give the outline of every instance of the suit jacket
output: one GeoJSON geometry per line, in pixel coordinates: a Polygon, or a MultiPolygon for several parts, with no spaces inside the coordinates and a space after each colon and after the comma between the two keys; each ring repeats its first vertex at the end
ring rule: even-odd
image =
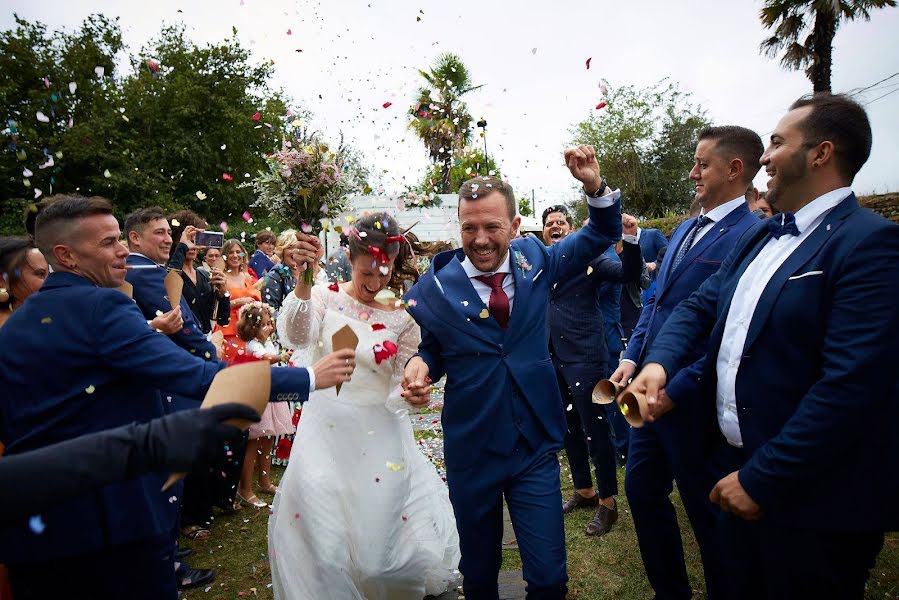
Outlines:
{"type": "MultiPolygon", "coordinates": [[[[899,273],[899,226],[859,207],[853,194],[835,207],[776,272],[760,298],[751,320],[736,380],[736,398],[740,429],[748,461],[739,471],[740,483],[765,512],[765,518],[802,528],[861,531],[899,529],[899,373],[894,362],[899,354],[899,307],[894,296],[899,273]]],[[[704,370],[702,393],[714,399],[717,382],[716,361],[729,308],[740,277],[770,237],[764,221],[748,231],[718,271],[671,315],[645,360],[662,364],[668,373],[676,372],[688,359],[682,349],[709,337],[709,359],[704,370]]]]}
{"type": "MultiPolygon", "coordinates": [[[[152,330],[134,302],[117,290],[97,287],[84,277],[64,272],[50,273],[40,290],[15,311],[0,331],[0,348],[5,349],[0,371],[0,435],[10,456],[86,434],[136,422],[144,422],[166,414],[155,386],[163,382],[166,389],[197,401],[203,398],[215,374],[226,365],[216,360],[206,361],[179,348],[169,338],[152,330]]],[[[77,555],[156,536],[169,536],[178,503],[169,501],[171,494],[159,491],[168,474],[159,473],[107,486],[64,503],[40,515],[46,528],[39,536],[28,527],[27,519],[0,529],[0,562],[18,563],[77,555]]],[[[310,381],[306,369],[272,369],[272,400],[306,400],[310,381]]]]}
{"type": "Polygon", "coordinates": [[[608,363],[609,355],[605,337],[600,291],[604,282],[628,283],[639,279],[642,263],[640,246],[625,242],[621,260],[615,260],[603,254],[593,259],[575,275],[568,279],[562,279],[551,289],[547,322],[551,351],[557,358],[564,362],[608,363]]]}
{"type": "Polygon", "coordinates": [[[560,394],[548,350],[546,335],[547,303],[553,285],[586,270],[588,263],[621,236],[620,201],[607,208],[589,207],[590,224],[551,248],[531,236],[513,240],[510,250],[515,292],[509,323],[505,332],[489,314],[460,264],[465,255],[462,250],[441,253],[435,257],[429,270],[406,295],[409,311],[421,327],[423,333],[418,355],[428,364],[433,381],[447,375],[443,413],[446,464],[450,470],[464,469],[474,464],[484,450],[510,455],[521,435],[534,450],[549,443],[554,448],[561,448],[566,425],[560,394]]]}
{"type": "MultiPolygon", "coordinates": [[[[655,342],[655,338],[665,322],[680,303],[688,297],[716,271],[746,230],[760,222],[749,212],[748,205],[743,203],[718,222],[692,246],[676,269],[672,271],[672,264],[682,241],[697,219],[692,217],[680,225],[672,236],[671,250],[666,253],[658,274],[655,293],[644,306],[625,353],[625,358],[639,365],[655,342]]],[[[685,363],[685,368],[673,375],[667,388],[668,395],[676,404],[683,405],[694,402],[706,351],[706,344],[701,340],[687,348],[690,357],[685,363]]]]}
{"type": "Polygon", "coordinates": [[[647,262],[654,262],[657,260],[658,252],[663,248],[667,247],[669,243],[668,240],[660,230],[654,228],[646,229],[641,228],[639,243],[642,253],[643,259],[647,262]]]}
{"type": "MultiPolygon", "coordinates": [[[[625,336],[621,321],[621,298],[623,283],[605,282],[599,285],[598,294],[598,300],[603,317],[603,325],[607,347],[610,357],[610,361],[617,366],[617,360],[624,349],[623,340],[625,336]]],[[[615,247],[611,247],[603,254],[612,260],[620,263],[622,259],[616,254],[615,247]]]]}

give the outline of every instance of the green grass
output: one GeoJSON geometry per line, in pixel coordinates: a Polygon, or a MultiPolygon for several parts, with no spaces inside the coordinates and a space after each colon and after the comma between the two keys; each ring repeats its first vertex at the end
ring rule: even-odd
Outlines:
{"type": "MultiPolygon", "coordinates": [[[[573,600],[643,600],[651,597],[652,593],[644,574],[633,525],[624,494],[619,497],[619,519],[611,533],[598,539],[585,536],[583,531],[593,512],[586,510],[576,511],[566,517],[566,540],[568,552],[569,598],[573,600]]],[[[218,514],[212,528],[212,538],[205,542],[182,542],[196,551],[189,561],[193,567],[216,568],[217,577],[207,593],[202,587],[182,594],[184,600],[251,598],[271,599],[270,574],[267,558],[267,532],[268,508],[259,511],[246,507],[233,515],[218,514]]],[[[887,539],[868,584],[866,600],[894,600],[899,597],[899,534],[890,534],[887,539]]],[[[676,492],[673,497],[682,531],[689,575],[697,599],[705,596],[699,551],[676,492]]],[[[503,569],[521,569],[520,558],[516,550],[504,551],[503,569]]],[[[562,483],[565,496],[571,493],[570,478],[565,470],[563,461],[562,483]]],[[[273,473],[275,481],[279,481],[284,469],[274,466],[273,473]]],[[[619,489],[623,490],[623,470],[619,469],[619,489]]]]}

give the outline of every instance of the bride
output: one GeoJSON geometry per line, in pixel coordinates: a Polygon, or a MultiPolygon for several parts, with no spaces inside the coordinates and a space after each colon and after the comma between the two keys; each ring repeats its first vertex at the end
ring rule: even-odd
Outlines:
{"type": "MultiPolygon", "coordinates": [[[[348,324],[358,338],[355,372],[340,388],[315,391],[304,407],[287,468],[274,501],[269,524],[269,549],[275,598],[287,600],[420,600],[427,594],[439,596],[456,577],[459,553],[455,520],[445,484],[417,448],[399,389],[405,363],[418,350],[420,328],[404,310],[375,301],[376,294],[386,287],[400,244],[405,242],[394,219],[383,212],[362,216],[348,236],[353,280],[342,284],[307,286],[298,276],[295,291],[284,301],[277,323],[280,340],[290,347],[311,349],[313,357],[331,352],[333,334],[348,324]]],[[[315,260],[316,238],[299,234],[298,262],[315,260]]]]}

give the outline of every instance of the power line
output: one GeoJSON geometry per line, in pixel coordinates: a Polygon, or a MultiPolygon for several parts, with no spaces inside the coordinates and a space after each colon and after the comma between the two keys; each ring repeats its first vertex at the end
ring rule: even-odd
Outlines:
{"type": "Polygon", "coordinates": [[[899,91],[899,87],[878,97],[868,102],[865,102],[864,105],[866,106],[876,101],[899,91]]]}
{"type": "Polygon", "coordinates": [[[899,76],[899,72],[897,72],[875,83],[865,87],[859,89],[855,91],[850,93],[850,95],[857,95],[882,83],[894,77],[899,76]]]}

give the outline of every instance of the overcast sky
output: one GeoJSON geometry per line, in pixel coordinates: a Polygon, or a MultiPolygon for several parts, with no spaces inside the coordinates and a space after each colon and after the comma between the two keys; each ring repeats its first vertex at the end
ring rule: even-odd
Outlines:
{"type": "MultiPolygon", "coordinates": [[[[474,118],[486,118],[488,151],[498,159],[503,173],[521,195],[535,190],[538,207],[571,197],[571,182],[561,158],[573,124],[596,111],[601,77],[613,85],[649,85],[667,76],[693,95],[717,124],[740,124],[753,128],[765,139],[791,102],[812,88],[802,72],[783,72],[778,63],[760,55],[757,48],[766,35],[758,20],[759,1],[660,0],[575,2],[463,0],[441,2],[390,0],[201,0],[135,2],[116,0],[11,0],[1,17],[4,30],[12,25],[14,12],[27,19],[43,21],[51,28],[74,28],[92,11],[120,17],[127,45],[136,52],[167,23],[183,21],[195,43],[217,42],[231,35],[232,25],[257,60],[274,59],[276,82],[300,105],[314,112],[314,123],[334,139],[341,130],[377,170],[387,172],[384,180],[390,191],[420,180],[427,162],[424,146],[407,130],[407,110],[421,81],[416,69],[427,68],[441,51],[460,54],[481,89],[471,94],[468,102],[474,118]]],[[[833,89],[838,92],[863,88],[899,72],[899,9],[876,10],[872,21],[846,24],[838,31],[834,45],[833,89]]],[[[899,191],[899,92],[899,79],[899,74],[859,97],[867,103],[875,135],[872,156],[855,181],[856,193],[899,191]]],[[[764,173],[755,182],[765,189],[764,173]]]]}

